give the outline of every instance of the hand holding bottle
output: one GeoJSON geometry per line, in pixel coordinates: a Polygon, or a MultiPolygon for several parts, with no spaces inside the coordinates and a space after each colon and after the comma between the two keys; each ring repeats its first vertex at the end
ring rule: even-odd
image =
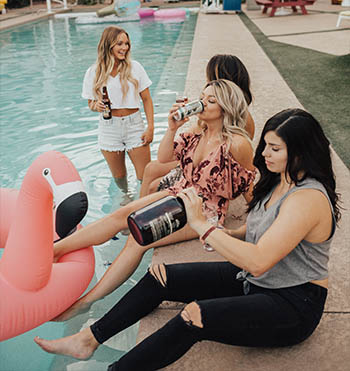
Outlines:
{"type": "Polygon", "coordinates": [[[184,203],[187,217],[187,221],[191,228],[197,231],[197,227],[207,223],[207,219],[203,212],[203,202],[202,198],[198,196],[194,187],[189,188],[185,189],[177,195],[183,200],[184,203]]]}
{"type": "Polygon", "coordinates": [[[174,116],[176,112],[177,112],[179,108],[184,106],[186,104],[184,103],[175,103],[171,108],[169,112],[168,119],[168,124],[169,130],[173,131],[177,131],[183,124],[189,120],[187,117],[182,120],[175,120],[174,116]]]}
{"type": "Polygon", "coordinates": [[[100,112],[100,113],[104,111],[105,110],[105,106],[104,103],[100,100],[93,100],[89,101],[89,107],[92,111],[96,112],[100,112]]]}
{"type": "Polygon", "coordinates": [[[205,250],[209,252],[214,251],[214,249],[210,244],[205,241],[207,235],[216,229],[220,229],[224,230],[223,226],[220,225],[218,219],[218,215],[216,207],[203,204],[202,200],[197,194],[194,188],[192,187],[182,191],[178,196],[184,203],[187,217],[187,221],[191,228],[197,232],[199,236],[205,250]]]}

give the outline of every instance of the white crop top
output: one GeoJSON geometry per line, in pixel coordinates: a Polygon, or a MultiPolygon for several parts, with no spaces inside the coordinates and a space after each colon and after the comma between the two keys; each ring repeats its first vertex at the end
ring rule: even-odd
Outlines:
{"type": "MultiPolygon", "coordinates": [[[[111,102],[111,109],[124,108],[141,108],[139,93],[149,87],[152,83],[143,67],[139,62],[132,60],[131,63],[131,76],[138,81],[138,94],[135,94],[135,85],[129,81],[128,82],[129,89],[125,98],[123,100],[119,74],[115,77],[109,76],[107,83],[107,90],[109,98],[111,102]]],[[[96,70],[96,64],[93,64],[86,72],[84,77],[82,93],[82,97],[86,99],[95,100],[96,98],[93,93],[93,86],[96,70]]]]}

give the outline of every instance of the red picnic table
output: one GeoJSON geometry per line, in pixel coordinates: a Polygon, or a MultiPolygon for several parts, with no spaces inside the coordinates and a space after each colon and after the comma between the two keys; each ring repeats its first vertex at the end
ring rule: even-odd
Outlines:
{"type": "Polygon", "coordinates": [[[306,8],[304,8],[308,5],[312,5],[316,0],[294,0],[296,1],[290,0],[283,1],[281,0],[256,0],[256,3],[264,6],[262,13],[267,13],[268,8],[271,8],[270,17],[274,16],[277,9],[277,8],[286,7],[291,7],[293,11],[293,12],[297,12],[297,6],[299,6],[302,12],[303,15],[308,14],[306,8]]]}

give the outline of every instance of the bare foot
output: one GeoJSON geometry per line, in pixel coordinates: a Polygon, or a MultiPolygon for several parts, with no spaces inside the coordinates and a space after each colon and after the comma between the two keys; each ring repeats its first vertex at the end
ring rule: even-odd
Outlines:
{"type": "Polygon", "coordinates": [[[120,203],[120,206],[125,206],[130,203],[134,200],[133,196],[131,196],[127,194],[124,193],[122,199],[120,203]]]}
{"type": "Polygon", "coordinates": [[[66,337],[55,340],[47,340],[39,338],[38,336],[33,339],[45,352],[69,356],[79,359],[86,359],[90,358],[96,349],[99,345],[99,344],[94,337],[89,327],[76,334],[66,337]]]}
{"type": "Polygon", "coordinates": [[[59,248],[55,245],[60,242],[56,242],[54,245],[54,252],[53,263],[58,263],[59,259],[64,255],[60,252],[59,248]]]}
{"type": "Polygon", "coordinates": [[[58,256],[60,255],[55,253],[55,248],[54,251],[53,263],[58,263],[59,260],[61,256],[58,256]]]}
{"type": "Polygon", "coordinates": [[[90,307],[91,307],[92,303],[87,303],[79,300],[73,304],[67,309],[63,312],[51,320],[51,321],[58,322],[66,321],[75,316],[86,312],[89,311],[90,307]]]}

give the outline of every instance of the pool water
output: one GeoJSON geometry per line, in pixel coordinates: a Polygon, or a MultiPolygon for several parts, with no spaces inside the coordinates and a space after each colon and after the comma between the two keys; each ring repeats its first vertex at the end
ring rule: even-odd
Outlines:
{"type": "MultiPolygon", "coordinates": [[[[50,150],[57,150],[68,156],[79,171],[89,198],[89,212],[81,224],[86,224],[105,215],[119,206],[121,195],[111,178],[109,170],[97,146],[97,131],[98,115],[88,110],[87,101],[80,97],[84,72],[96,60],[96,49],[101,33],[107,24],[87,25],[76,25],[73,18],[47,20],[29,24],[0,33],[0,115],[1,119],[0,134],[0,187],[19,188],[28,167],[40,153],[50,150]]],[[[130,34],[132,49],[132,58],[142,63],[153,83],[150,89],[155,109],[155,135],[151,149],[152,159],[156,158],[158,145],[167,127],[167,114],[178,93],[183,93],[196,21],[196,15],[189,15],[183,23],[161,22],[149,20],[119,24],[130,34]]],[[[49,322],[35,329],[0,344],[0,371],[51,371],[104,370],[135,344],[137,329],[136,325],[116,336],[98,349],[89,361],[78,361],[68,357],[50,355],[42,351],[32,340],[37,335],[48,338],[55,338],[71,334],[90,324],[102,315],[143,276],[150,261],[152,252],[148,252],[137,270],[127,282],[106,298],[94,304],[88,313],[82,314],[64,323],[49,322]]],[[[96,266],[94,278],[89,287],[102,277],[108,266],[123,247],[127,237],[117,234],[118,240],[108,242],[95,248],[96,266]]],[[[137,195],[136,178],[131,162],[127,158],[128,180],[132,191],[137,195]]]]}

